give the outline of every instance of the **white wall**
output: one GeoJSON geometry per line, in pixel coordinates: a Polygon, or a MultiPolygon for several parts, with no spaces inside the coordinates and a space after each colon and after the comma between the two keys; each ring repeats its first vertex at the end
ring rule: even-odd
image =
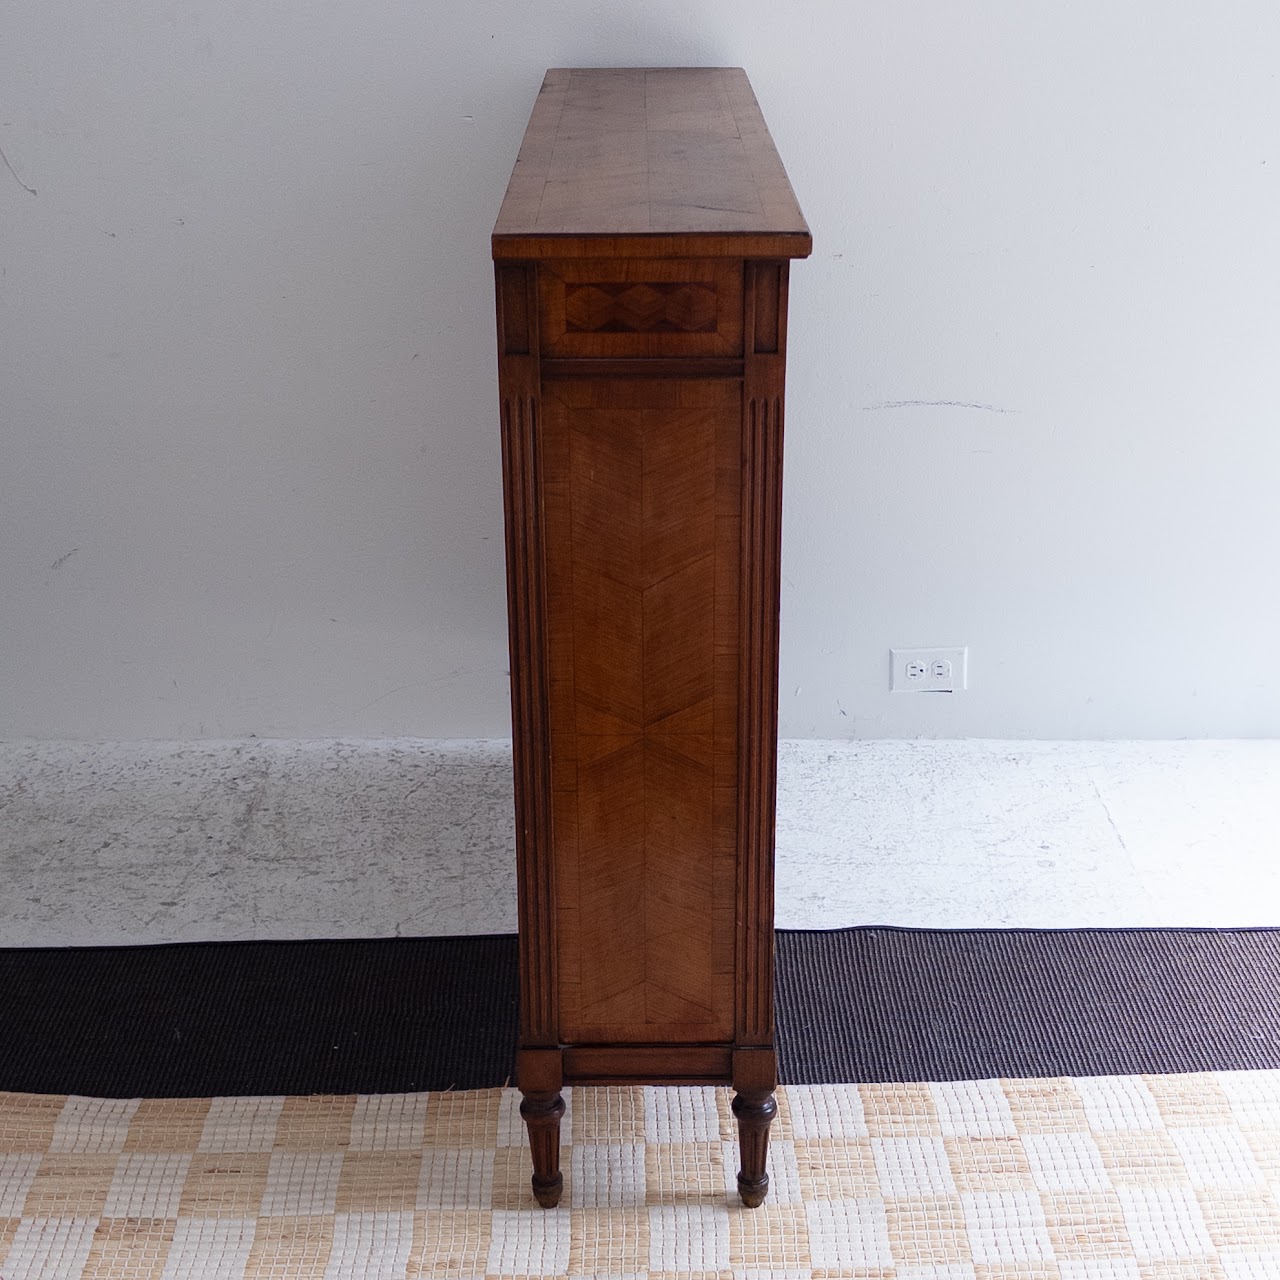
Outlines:
{"type": "Polygon", "coordinates": [[[647,4],[278,0],[270,5],[51,0],[6,11],[0,60],[0,621],[0,737],[499,736],[507,732],[501,508],[487,236],[543,69],[550,65],[721,64],[747,67],[816,237],[815,257],[793,269],[784,607],[784,736],[1164,737],[1280,735],[1280,501],[1280,78],[1280,10],[1269,0],[1214,7],[1183,3],[813,3],[802,8],[741,0],[648,0],[647,4]],[[887,694],[889,646],[967,642],[974,686],[961,697],[887,694]]]}

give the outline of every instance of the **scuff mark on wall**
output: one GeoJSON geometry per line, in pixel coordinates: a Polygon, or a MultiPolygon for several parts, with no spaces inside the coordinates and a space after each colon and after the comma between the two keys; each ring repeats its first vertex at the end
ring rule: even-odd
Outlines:
{"type": "Polygon", "coordinates": [[[75,547],[56,559],[50,566],[50,570],[57,570],[63,566],[69,559],[79,551],[79,547],[75,547]]]}
{"type": "Polygon", "coordinates": [[[0,149],[0,159],[8,170],[23,189],[33,196],[37,196],[37,190],[26,185],[22,180],[18,174],[2,149],[0,149]]]}
{"type": "Polygon", "coordinates": [[[862,407],[864,411],[873,411],[920,407],[948,407],[973,409],[1002,414],[1019,414],[1020,410],[1001,407],[983,403],[945,400],[902,400],[880,402],[862,407]]]}

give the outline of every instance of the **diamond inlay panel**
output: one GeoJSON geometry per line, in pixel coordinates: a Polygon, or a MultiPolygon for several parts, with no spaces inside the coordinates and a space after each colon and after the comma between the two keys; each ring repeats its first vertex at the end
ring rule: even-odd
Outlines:
{"type": "Polygon", "coordinates": [[[557,357],[741,356],[743,352],[743,264],[735,259],[656,259],[652,260],[573,260],[538,264],[539,311],[538,322],[542,355],[557,357]]]}
{"type": "Polygon", "coordinates": [[[565,294],[566,331],[572,333],[612,332],[617,333],[694,333],[715,331],[717,316],[717,300],[714,285],[694,282],[688,283],[637,282],[633,284],[619,283],[597,283],[567,286],[565,294]]]}

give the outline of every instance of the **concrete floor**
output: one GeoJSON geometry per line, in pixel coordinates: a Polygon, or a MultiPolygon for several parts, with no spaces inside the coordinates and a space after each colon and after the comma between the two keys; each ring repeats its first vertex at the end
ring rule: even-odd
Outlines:
{"type": "MultiPolygon", "coordinates": [[[[0,743],[0,855],[6,892],[0,905],[0,945],[30,946],[507,932],[516,928],[509,743],[399,739],[235,742],[0,743]]],[[[777,924],[800,928],[869,924],[945,927],[1044,927],[1280,924],[1280,742],[1016,742],[968,741],[791,741],[780,746],[777,924]]]]}

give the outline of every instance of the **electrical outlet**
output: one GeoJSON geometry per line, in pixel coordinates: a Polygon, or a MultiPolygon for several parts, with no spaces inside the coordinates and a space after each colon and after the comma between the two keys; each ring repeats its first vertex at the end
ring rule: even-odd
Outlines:
{"type": "Polygon", "coordinates": [[[891,649],[891,690],[910,692],[951,692],[967,689],[967,648],[891,649]]]}

